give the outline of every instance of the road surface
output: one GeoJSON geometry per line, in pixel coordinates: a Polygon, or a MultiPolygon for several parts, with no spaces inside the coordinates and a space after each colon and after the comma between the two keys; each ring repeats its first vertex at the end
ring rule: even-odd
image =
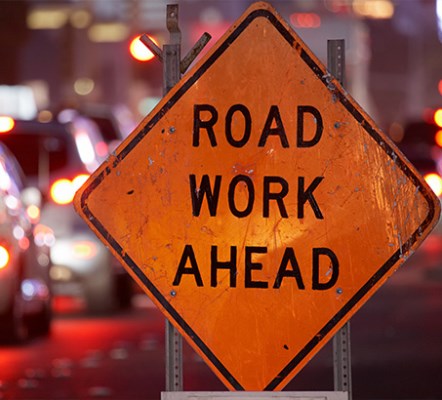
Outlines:
{"type": "MultiPolygon", "coordinates": [[[[0,399],[92,399],[99,398],[125,400],[137,399],[157,400],[165,387],[164,336],[164,318],[146,297],[142,294],[135,297],[133,310],[110,316],[87,316],[80,302],[58,298],[55,304],[56,315],[51,335],[47,338],[37,338],[23,346],[0,346],[0,399]]],[[[419,253],[410,259],[368,302],[351,320],[352,387],[354,399],[442,399],[442,271],[439,251],[440,241],[428,244],[424,257],[419,253]]],[[[333,390],[333,365],[331,345],[327,345],[290,383],[285,390],[302,391],[333,390]]],[[[199,357],[185,344],[184,349],[184,389],[190,391],[221,391],[225,388],[199,357]]]]}

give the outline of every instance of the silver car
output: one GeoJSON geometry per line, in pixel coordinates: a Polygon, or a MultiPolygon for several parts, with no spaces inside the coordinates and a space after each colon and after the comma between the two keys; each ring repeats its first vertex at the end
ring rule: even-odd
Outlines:
{"type": "Polygon", "coordinates": [[[31,334],[46,334],[50,331],[51,319],[51,292],[49,274],[49,247],[52,242],[53,236],[51,230],[39,223],[39,194],[25,188],[23,182],[23,176],[17,162],[7,148],[0,143],[0,336],[2,340],[24,341],[31,334]]]}

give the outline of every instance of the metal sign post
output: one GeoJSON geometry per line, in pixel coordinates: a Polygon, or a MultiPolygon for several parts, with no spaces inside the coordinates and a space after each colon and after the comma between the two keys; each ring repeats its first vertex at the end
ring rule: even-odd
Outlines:
{"type": "MultiPolygon", "coordinates": [[[[165,44],[162,51],[147,35],[142,35],[141,40],[158,58],[163,64],[163,97],[173,88],[190,65],[211,38],[209,34],[205,33],[181,62],[181,34],[178,21],[179,7],[177,4],[168,4],[166,14],[166,21],[167,28],[170,34],[170,44],[165,44]]],[[[175,327],[166,319],[165,334],[166,366],[166,391],[170,392],[183,391],[183,368],[182,345],[182,337],[175,327]]],[[[174,127],[169,128],[174,130],[174,127]]]]}
{"type": "MultiPolygon", "coordinates": [[[[167,5],[167,27],[170,34],[171,43],[163,46],[163,95],[166,95],[169,90],[178,82],[181,76],[180,69],[181,47],[181,33],[178,26],[178,5],[167,5]]],[[[179,391],[183,390],[183,376],[182,341],[182,337],[173,325],[166,319],[165,333],[166,361],[166,391],[179,391]]]]}
{"type": "MultiPolygon", "coordinates": [[[[334,381],[334,387],[335,391],[339,391],[348,392],[348,399],[352,400],[351,385],[351,363],[350,340],[350,322],[347,322],[336,334],[333,338],[334,381]]],[[[338,80],[341,85],[344,85],[345,71],[345,40],[328,40],[328,60],[327,60],[329,72],[338,80]]]]}

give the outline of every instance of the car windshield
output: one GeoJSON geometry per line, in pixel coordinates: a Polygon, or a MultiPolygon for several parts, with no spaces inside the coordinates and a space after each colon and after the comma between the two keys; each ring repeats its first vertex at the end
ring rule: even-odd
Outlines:
{"type": "Polygon", "coordinates": [[[67,167],[68,158],[66,144],[62,139],[53,136],[26,134],[27,135],[14,134],[2,138],[2,140],[15,156],[27,176],[37,176],[45,171],[49,174],[58,173],[56,172],[67,167]],[[29,151],[22,151],[26,149],[29,151]]]}
{"type": "Polygon", "coordinates": [[[14,155],[21,167],[30,185],[36,185],[44,194],[48,190],[51,184],[56,180],[62,178],[71,179],[77,175],[86,172],[86,169],[80,158],[73,138],[63,125],[52,123],[45,124],[34,121],[17,121],[15,126],[10,133],[0,136],[0,141],[4,143],[14,155]]]}
{"type": "Polygon", "coordinates": [[[112,120],[104,117],[101,117],[97,115],[88,115],[89,118],[95,122],[98,126],[103,137],[106,141],[106,142],[110,142],[116,140],[121,140],[113,123],[112,124],[112,120]]]}

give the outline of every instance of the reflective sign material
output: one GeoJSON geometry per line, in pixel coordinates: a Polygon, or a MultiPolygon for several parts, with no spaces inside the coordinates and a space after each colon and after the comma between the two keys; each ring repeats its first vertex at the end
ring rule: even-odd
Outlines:
{"type": "Polygon", "coordinates": [[[280,17],[268,4],[258,3],[247,10],[215,46],[182,79],[78,192],[75,201],[77,210],[171,321],[212,368],[230,390],[273,390],[282,388],[385,281],[430,232],[439,217],[439,201],[413,168],[280,17]]]}

